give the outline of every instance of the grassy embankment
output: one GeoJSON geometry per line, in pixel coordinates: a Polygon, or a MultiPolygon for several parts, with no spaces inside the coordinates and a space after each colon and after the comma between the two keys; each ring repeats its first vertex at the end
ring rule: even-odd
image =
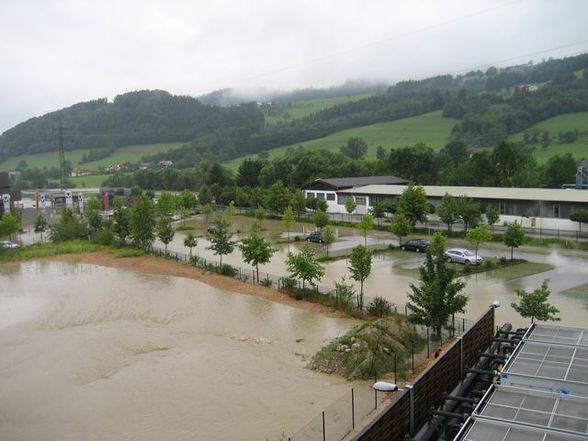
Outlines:
{"type": "MultiPolygon", "coordinates": [[[[420,142],[437,149],[447,144],[451,130],[458,120],[451,118],[442,118],[441,111],[437,111],[418,116],[384,123],[374,124],[340,131],[321,138],[280,147],[269,150],[270,158],[281,157],[289,148],[301,145],[308,149],[321,148],[333,151],[339,151],[340,146],[346,143],[349,137],[359,137],[365,140],[368,145],[367,158],[376,158],[377,145],[382,145],[385,149],[411,146],[420,142]]],[[[236,170],[245,157],[255,157],[255,155],[248,155],[231,161],[225,164],[229,169],[236,170]]]]}
{"type": "Polygon", "coordinates": [[[38,245],[11,250],[0,250],[0,263],[7,262],[18,262],[32,259],[52,257],[60,255],[88,253],[89,252],[106,251],[112,253],[117,257],[134,257],[143,255],[143,251],[132,248],[122,248],[118,249],[114,247],[101,245],[82,240],[63,242],[54,243],[50,242],[38,245]]]}

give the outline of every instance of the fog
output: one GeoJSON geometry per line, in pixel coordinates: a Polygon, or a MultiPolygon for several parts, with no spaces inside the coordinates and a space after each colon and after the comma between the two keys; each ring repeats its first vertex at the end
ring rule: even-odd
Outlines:
{"type": "Polygon", "coordinates": [[[176,94],[201,95],[217,89],[232,88],[251,91],[262,87],[267,90],[334,86],[353,79],[392,83],[408,78],[415,79],[442,73],[457,73],[493,65],[508,65],[580,53],[588,49],[588,37],[584,21],[588,11],[588,3],[582,0],[555,2],[544,0],[479,1],[455,0],[387,1],[299,1],[293,2],[252,0],[244,2],[219,1],[139,0],[93,2],[78,0],[41,0],[35,1],[3,0],[0,5],[0,53],[2,64],[0,71],[0,132],[26,119],[82,101],[142,89],[164,89],[176,94]]]}

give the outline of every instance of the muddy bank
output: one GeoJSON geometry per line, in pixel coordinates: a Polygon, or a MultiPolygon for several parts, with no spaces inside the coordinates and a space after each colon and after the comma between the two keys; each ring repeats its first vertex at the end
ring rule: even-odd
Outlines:
{"type": "Polygon", "coordinates": [[[285,294],[263,286],[244,282],[233,278],[212,273],[171,260],[148,255],[138,257],[118,258],[107,252],[94,252],[78,255],[67,255],[54,257],[55,260],[79,262],[134,271],[150,274],[173,276],[194,279],[217,288],[243,294],[262,297],[275,302],[314,311],[332,317],[346,317],[346,315],[323,305],[310,302],[296,300],[285,294]]]}

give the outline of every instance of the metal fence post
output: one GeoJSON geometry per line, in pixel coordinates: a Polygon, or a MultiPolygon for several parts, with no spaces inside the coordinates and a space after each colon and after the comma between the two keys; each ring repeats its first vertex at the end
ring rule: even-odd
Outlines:
{"type": "Polygon", "coordinates": [[[323,410],[322,415],[322,427],[323,437],[323,441],[326,441],[325,421],[325,413],[323,410]]]}
{"type": "Polygon", "coordinates": [[[415,370],[414,353],[414,342],[415,341],[411,340],[411,355],[412,365],[412,369],[413,375],[415,370]]]}
{"type": "Polygon", "coordinates": [[[426,332],[427,350],[427,358],[431,357],[430,356],[430,334],[429,327],[426,328],[426,332]]]}
{"type": "Polygon", "coordinates": [[[352,428],[354,431],[355,427],[355,411],[354,392],[354,388],[352,388],[351,391],[351,402],[352,420],[352,428]]]}
{"type": "Polygon", "coordinates": [[[414,394],[413,385],[406,385],[405,388],[409,390],[410,395],[409,418],[410,423],[409,424],[409,428],[410,434],[411,436],[414,432],[414,400],[414,394]]]}

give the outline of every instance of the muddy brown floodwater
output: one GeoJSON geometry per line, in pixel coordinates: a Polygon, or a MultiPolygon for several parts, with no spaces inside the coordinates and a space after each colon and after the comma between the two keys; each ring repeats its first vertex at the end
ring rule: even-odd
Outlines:
{"type": "Polygon", "coordinates": [[[77,262],[40,260],[0,266],[0,440],[196,440],[277,440],[282,432],[292,434],[351,388],[352,382],[306,370],[304,360],[328,340],[345,332],[354,322],[348,319],[326,316],[314,310],[273,302],[265,298],[222,290],[192,279],[149,274],[77,262]]]}

